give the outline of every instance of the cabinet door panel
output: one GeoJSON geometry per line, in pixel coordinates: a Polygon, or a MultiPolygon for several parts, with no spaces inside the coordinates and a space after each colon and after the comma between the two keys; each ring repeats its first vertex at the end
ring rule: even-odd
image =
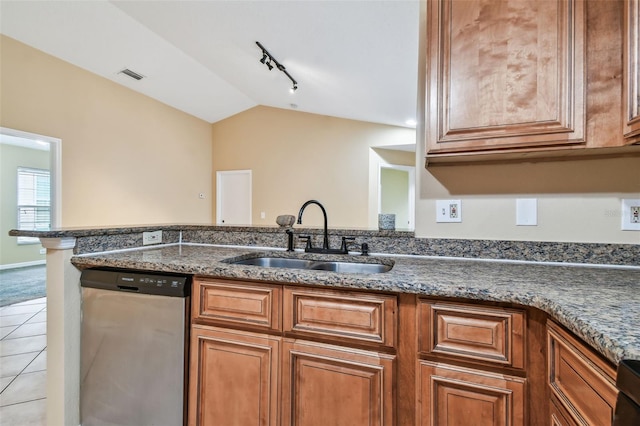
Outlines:
{"type": "Polygon", "coordinates": [[[585,97],[584,30],[585,14],[583,0],[505,0],[499,1],[436,0],[428,2],[428,106],[427,111],[428,153],[437,153],[560,145],[583,143],[585,139],[585,97]]]}
{"type": "Polygon", "coordinates": [[[265,337],[242,331],[229,331],[203,326],[194,325],[192,329],[190,375],[189,408],[189,426],[225,425],[232,426],[278,425],[278,410],[279,338],[265,337]]]}
{"type": "Polygon", "coordinates": [[[280,302],[281,286],[265,284],[254,284],[203,278],[198,278],[194,281],[193,292],[193,310],[194,321],[214,325],[222,325],[239,326],[259,329],[280,330],[280,302]]]}
{"type": "Polygon", "coordinates": [[[525,339],[526,315],[524,311],[519,310],[468,304],[432,301],[427,299],[421,299],[419,305],[419,351],[426,354],[443,355],[524,369],[525,363],[525,339]]]}
{"type": "Polygon", "coordinates": [[[615,370],[609,365],[594,354],[581,343],[558,326],[550,322],[548,326],[548,375],[550,389],[552,393],[570,414],[576,423],[586,425],[610,425],[612,420],[617,396],[617,390],[615,386],[615,370]]]}
{"type": "Polygon", "coordinates": [[[419,395],[421,399],[418,416],[420,426],[462,426],[472,424],[476,426],[505,426],[524,425],[525,387],[525,379],[442,364],[421,361],[419,365],[420,384],[419,395]]]}
{"type": "Polygon", "coordinates": [[[623,82],[624,92],[623,115],[625,123],[624,134],[627,138],[633,138],[634,142],[640,140],[640,0],[627,0],[625,7],[624,40],[624,69],[623,82]]]}
{"type": "Polygon", "coordinates": [[[339,426],[344,425],[357,426],[392,425],[394,421],[394,400],[393,381],[394,357],[388,355],[299,341],[285,340],[283,347],[283,425],[310,426],[339,426]]]}
{"type": "Polygon", "coordinates": [[[397,300],[395,296],[378,294],[358,293],[320,289],[285,287],[283,299],[284,312],[283,314],[284,332],[292,332],[301,335],[310,336],[362,343],[373,343],[393,347],[396,341],[397,317],[397,300]]]}

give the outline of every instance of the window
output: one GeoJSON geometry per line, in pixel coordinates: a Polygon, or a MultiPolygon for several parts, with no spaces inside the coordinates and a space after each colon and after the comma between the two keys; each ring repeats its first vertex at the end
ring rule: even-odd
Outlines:
{"type": "MultiPolygon", "coordinates": [[[[18,217],[17,222],[18,229],[23,230],[46,230],[50,229],[51,208],[50,205],[50,172],[46,170],[18,167],[17,210],[18,217]]],[[[39,239],[31,237],[18,237],[18,244],[28,244],[39,243],[39,239]]]]}

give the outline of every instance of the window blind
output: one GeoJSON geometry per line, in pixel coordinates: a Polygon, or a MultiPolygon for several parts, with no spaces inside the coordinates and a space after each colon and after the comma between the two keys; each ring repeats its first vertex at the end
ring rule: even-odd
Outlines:
{"type": "MultiPolygon", "coordinates": [[[[22,167],[18,167],[17,210],[17,221],[18,229],[23,230],[46,230],[50,229],[51,212],[50,201],[50,172],[47,170],[22,167]]],[[[18,244],[33,243],[38,243],[40,239],[31,237],[18,237],[18,244]]]]}

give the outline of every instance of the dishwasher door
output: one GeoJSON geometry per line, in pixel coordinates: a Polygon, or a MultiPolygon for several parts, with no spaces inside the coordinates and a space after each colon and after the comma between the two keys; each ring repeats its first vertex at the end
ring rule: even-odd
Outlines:
{"type": "Polygon", "coordinates": [[[84,426],[111,425],[133,426],[160,425],[178,426],[185,424],[185,399],[186,339],[188,298],[136,293],[131,291],[132,286],[127,286],[127,291],[117,291],[82,287],[83,307],[81,357],[81,419],[84,426]]]}

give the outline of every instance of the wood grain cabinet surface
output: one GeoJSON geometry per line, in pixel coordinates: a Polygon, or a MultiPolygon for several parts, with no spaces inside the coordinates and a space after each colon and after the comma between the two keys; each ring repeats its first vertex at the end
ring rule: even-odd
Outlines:
{"type": "Polygon", "coordinates": [[[397,298],[391,295],[368,293],[360,293],[313,288],[314,289],[285,286],[283,298],[284,331],[307,337],[312,336],[338,341],[368,344],[373,344],[394,347],[396,342],[397,324],[397,298]]]}
{"type": "Polygon", "coordinates": [[[519,426],[525,425],[525,395],[526,379],[427,361],[420,361],[419,367],[420,395],[421,400],[418,417],[418,424],[422,426],[446,426],[463,425],[486,426],[502,425],[519,426]]]}
{"type": "Polygon", "coordinates": [[[630,138],[634,141],[640,141],[640,0],[626,0],[625,5],[624,28],[624,63],[623,86],[623,119],[625,123],[624,130],[625,137],[630,138]]]}
{"type": "Polygon", "coordinates": [[[521,369],[525,367],[525,347],[526,313],[522,310],[488,306],[437,301],[426,299],[419,299],[419,349],[421,353],[476,361],[521,369]]]}
{"type": "Polygon", "coordinates": [[[245,331],[220,329],[201,325],[193,325],[191,333],[189,408],[189,426],[240,425],[275,426],[279,425],[279,393],[280,337],[265,336],[245,331]]]}
{"type": "Polygon", "coordinates": [[[395,424],[394,368],[395,356],[370,351],[352,350],[347,348],[291,339],[285,339],[283,346],[283,426],[314,426],[339,425],[360,426],[390,426],[395,424]]]}
{"type": "Polygon", "coordinates": [[[227,325],[266,330],[281,330],[281,286],[257,283],[250,283],[204,278],[198,278],[193,287],[193,322],[215,325],[227,325]]]}
{"type": "Polygon", "coordinates": [[[629,0],[625,22],[623,1],[548,0],[512,0],[490,1],[466,0],[433,0],[425,3],[426,40],[422,41],[426,52],[424,119],[427,164],[485,161],[545,159],[590,155],[637,155],[640,150],[629,146],[640,126],[638,115],[638,93],[637,0],[629,0]],[[627,29],[627,70],[623,72],[623,20],[627,29]],[[625,82],[625,90],[628,121],[624,121],[620,93],[625,82]],[[621,122],[628,124],[621,130],[621,122]]]}
{"type": "Polygon", "coordinates": [[[548,375],[550,390],[552,394],[575,424],[582,425],[611,425],[613,417],[617,395],[617,390],[615,386],[615,369],[607,362],[570,334],[551,321],[548,324],[548,375]]]}

